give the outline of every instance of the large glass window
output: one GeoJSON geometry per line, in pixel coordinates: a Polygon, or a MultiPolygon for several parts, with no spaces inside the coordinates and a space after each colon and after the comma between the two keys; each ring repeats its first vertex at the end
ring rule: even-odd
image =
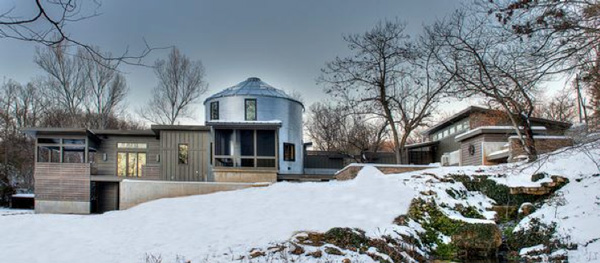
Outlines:
{"type": "Polygon", "coordinates": [[[258,130],[242,129],[238,130],[218,129],[215,132],[214,161],[214,165],[218,167],[276,167],[276,162],[275,158],[276,154],[275,130],[258,130]]]}
{"type": "Polygon", "coordinates": [[[178,163],[181,164],[188,164],[188,153],[189,153],[187,144],[179,144],[178,147],[178,163]]]}
{"type": "Polygon", "coordinates": [[[146,153],[126,152],[117,152],[117,176],[142,177],[142,168],[146,163],[146,153]]]}
{"type": "Polygon", "coordinates": [[[232,145],[233,143],[233,130],[227,129],[219,129],[215,130],[215,134],[214,155],[215,159],[214,166],[221,166],[230,167],[234,166],[233,159],[232,145]]]}
{"type": "Polygon", "coordinates": [[[257,112],[256,110],[257,106],[256,99],[245,99],[245,120],[247,120],[252,121],[257,120],[257,112]]]}
{"type": "Polygon", "coordinates": [[[219,118],[219,102],[217,101],[210,103],[210,119],[213,120],[218,120],[219,118]]]}

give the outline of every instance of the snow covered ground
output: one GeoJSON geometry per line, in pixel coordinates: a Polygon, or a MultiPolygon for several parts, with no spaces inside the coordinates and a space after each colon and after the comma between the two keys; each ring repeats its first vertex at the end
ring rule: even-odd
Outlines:
{"type": "Polygon", "coordinates": [[[453,199],[446,193],[445,189],[465,190],[461,183],[443,182],[438,179],[451,174],[476,175],[480,174],[491,175],[496,182],[510,186],[535,186],[551,181],[548,177],[532,183],[531,175],[544,172],[550,175],[559,175],[569,178],[570,182],[558,192],[557,196],[521,222],[516,229],[526,227],[528,221],[535,217],[546,223],[557,222],[557,237],[578,245],[577,250],[568,251],[569,262],[600,262],[600,152],[600,144],[585,150],[578,148],[543,157],[537,164],[511,164],[489,167],[445,167],[394,175],[383,175],[373,167],[367,165],[354,180],[323,183],[277,183],[267,188],[257,188],[199,196],[157,200],[126,210],[90,216],[34,214],[30,212],[0,210],[0,262],[144,262],[145,254],[160,255],[165,263],[174,262],[178,254],[192,262],[230,262],[242,255],[247,255],[254,248],[266,248],[271,245],[289,240],[299,231],[326,231],[334,227],[354,227],[362,229],[371,237],[398,232],[409,233],[419,229],[418,225],[399,226],[392,224],[395,217],[406,213],[413,197],[432,191],[437,203],[445,203],[451,207],[457,204],[476,207],[486,219],[465,218],[449,209],[443,212],[455,219],[481,223],[492,223],[493,212],[487,211],[494,201],[477,192],[470,192],[464,200],[453,199]]]}
{"type": "Polygon", "coordinates": [[[358,227],[372,234],[378,232],[378,227],[390,225],[395,217],[406,212],[415,193],[413,189],[403,184],[398,178],[386,176],[368,169],[355,180],[340,182],[318,183],[278,183],[266,188],[258,188],[200,196],[157,200],[127,210],[89,216],[36,214],[0,216],[0,261],[11,262],[144,262],[145,254],[161,255],[165,262],[174,262],[176,255],[180,255],[194,262],[229,262],[233,256],[224,254],[245,254],[253,248],[267,245],[272,242],[282,242],[291,238],[296,231],[326,231],[334,227],[358,227]]]}

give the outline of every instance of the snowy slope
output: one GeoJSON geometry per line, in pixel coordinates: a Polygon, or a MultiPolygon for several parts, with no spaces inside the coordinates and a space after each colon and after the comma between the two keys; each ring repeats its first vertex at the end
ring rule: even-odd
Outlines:
{"type": "Polygon", "coordinates": [[[200,196],[159,200],[137,206],[128,210],[89,216],[61,215],[17,215],[0,217],[0,260],[4,262],[142,262],[146,253],[162,256],[165,262],[173,262],[177,254],[194,262],[230,262],[231,256],[222,255],[231,251],[235,254],[247,253],[251,248],[288,240],[295,231],[325,231],[333,227],[358,227],[373,235],[379,226],[390,225],[395,217],[406,212],[415,193],[413,189],[404,185],[398,178],[383,175],[374,168],[370,167],[363,170],[354,181],[319,183],[278,183],[266,188],[258,188],[200,196]]]}

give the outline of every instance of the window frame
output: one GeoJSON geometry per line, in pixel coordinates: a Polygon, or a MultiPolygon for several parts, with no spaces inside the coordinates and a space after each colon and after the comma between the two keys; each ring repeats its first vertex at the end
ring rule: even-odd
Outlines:
{"type": "Polygon", "coordinates": [[[284,141],[283,146],[283,159],[284,161],[295,162],[296,159],[295,158],[296,153],[295,144],[291,143],[285,143],[284,141]],[[288,149],[291,149],[291,153],[288,153],[288,149]]]}
{"type": "Polygon", "coordinates": [[[244,116],[246,121],[255,121],[258,119],[257,108],[257,99],[255,98],[247,98],[245,99],[244,100],[244,116]],[[248,103],[253,101],[254,103],[254,119],[249,119],[248,116],[248,103]]]}
{"type": "Polygon", "coordinates": [[[181,165],[188,165],[189,163],[189,144],[187,143],[179,143],[178,146],[178,164],[181,165]],[[182,162],[182,146],[185,146],[185,162],[182,162]]]}
{"type": "Polygon", "coordinates": [[[219,120],[219,101],[212,101],[214,102],[210,102],[210,120],[219,120]]]}
{"type": "Polygon", "coordinates": [[[119,177],[143,177],[142,169],[142,165],[146,165],[148,160],[148,156],[147,152],[139,151],[117,151],[116,157],[116,176],[119,177]],[[120,176],[119,171],[119,156],[120,154],[124,154],[125,158],[125,174],[120,176]],[[130,155],[135,155],[136,162],[135,165],[135,170],[137,172],[133,174],[135,175],[129,175],[130,165],[130,155]],[[139,161],[140,157],[139,159],[140,154],[144,154],[145,163],[141,165],[140,165],[139,161]]]}

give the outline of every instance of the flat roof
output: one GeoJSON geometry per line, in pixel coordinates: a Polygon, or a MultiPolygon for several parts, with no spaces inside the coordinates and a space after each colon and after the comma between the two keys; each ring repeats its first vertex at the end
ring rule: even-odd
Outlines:
{"type": "MultiPolygon", "coordinates": [[[[487,112],[494,111],[494,109],[486,108],[479,106],[470,106],[468,107],[436,124],[436,125],[432,126],[421,133],[423,135],[429,135],[446,127],[470,115],[470,113],[478,111],[479,112],[487,112]]],[[[568,122],[565,122],[536,117],[531,117],[530,120],[536,122],[551,124],[559,126],[563,128],[569,128],[572,124],[568,122]]]]}
{"type": "Polygon", "coordinates": [[[271,120],[269,121],[210,121],[206,122],[207,127],[208,126],[219,127],[229,127],[234,128],[241,127],[239,128],[258,127],[268,127],[266,128],[275,127],[281,127],[282,123],[282,121],[278,120],[271,120]]]}
{"type": "Polygon", "coordinates": [[[186,131],[210,131],[210,127],[203,125],[151,125],[151,130],[156,131],[165,130],[186,131]]]}
{"type": "MultiPolygon", "coordinates": [[[[482,134],[506,134],[508,135],[516,133],[515,128],[511,126],[482,126],[477,128],[476,128],[457,135],[455,137],[455,141],[459,142],[473,137],[482,134]]],[[[542,126],[533,126],[532,129],[534,131],[544,131],[548,130],[542,126]]],[[[521,130],[524,127],[520,127],[521,130]]]]}

